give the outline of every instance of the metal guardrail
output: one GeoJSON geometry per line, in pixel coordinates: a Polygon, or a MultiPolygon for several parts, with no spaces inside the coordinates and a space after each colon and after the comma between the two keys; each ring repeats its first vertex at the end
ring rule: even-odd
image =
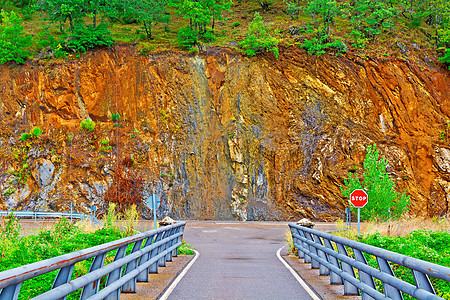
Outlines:
{"type": "Polygon", "coordinates": [[[186,222],[177,222],[176,224],[168,226],[86,249],[63,255],[5,271],[0,272],[0,299],[13,300],[18,298],[22,282],[38,276],[55,270],[59,270],[51,289],[33,299],[47,300],[52,299],[63,299],[72,292],[82,289],[80,299],[120,299],[120,293],[131,293],[136,292],[136,282],[148,282],[148,273],[158,273],[158,266],[165,266],[167,261],[172,261],[172,257],[178,256],[178,248],[181,244],[181,239],[186,222]],[[93,258],[89,271],[86,275],[71,280],[75,263],[93,258]],[[107,253],[117,249],[114,259],[110,264],[104,264],[107,253]],[[105,287],[99,288],[101,278],[107,275],[105,287]],[[127,247],[133,243],[131,251],[128,255],[127,247]]]}
{"type": "Polygon", "coordinates": [[[417,299],[443,299],[436,294],[428,276],[434,277],[449,282],[450,278],[450,268],[417,259],[390,251],[351,240],[308,228],[289,223],[295,247],[298,249],[298,258],[304,258],[304,263],[311,263],[311,269],[319,269],[319,275],[330,275],[330,284],[344,284],[344,295],[358,295],[360,290],[363,299],[404,299],[401,291],[417,299]],[[415,286],[396,277],[391,267],[391,263],[403,266],[411,270],[415,281],[415,286]],[[366,259],[367,254],[376,257],[379,269],[369,266],[366,259]],[[374,277],[383,283],[384,294],[377,290],[374,277]],[[347,253],[347,248],[351,248],[354,258],[347,253]],[[356,268],[359,278],[355,274],[356,268]]]}
{"type": "Polygon", "coordinates": [[[82,220],[87,219],[91,220],[92,222],[98,225],[103,226],[102,222],[97,219],[94,216],[82,213],[72,213],[56,212],[34,211],[0,211],[0,216],[6,216],[12,213],[19,218],[34,218],[35,222],[39,218],[60,218],[64,216],[69,219],[73,218],[82,220]]]}

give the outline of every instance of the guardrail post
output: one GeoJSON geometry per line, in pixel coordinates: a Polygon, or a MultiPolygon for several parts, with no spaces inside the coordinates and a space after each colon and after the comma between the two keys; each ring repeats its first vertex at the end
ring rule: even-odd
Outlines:
{"type": "MultiPolygon", "coordinates": [[[[352,284],[344,279],[344,295],[359,295],[358,289],[352,284]]],[[[353,277],[356,278],[354,270],[352,266],[342,261],[341,262],[342,270],[353,277]]],[[[336,243],[337,248],[339,253],[348,257],[349,257],[347,251],[344,246],[338,243],[336,243]]]]}
{"type": "MultiPolygon", "coordinates": [[[[376,290],[376,288],[374,280],[372,276],[360,270],[358,270],[360,281],[364,283],[370,287],[376,290]]],[[[360,262],[366,265],[368,265],[366,259],[364,255],[361,251],[357,249],[353,249],[353,251],[355,255],[355,259],[360,262]]],[[[363,290],[361,290],[362,294],[362,299],[365,300],[370,300],[374,299],[374,298],[365,293],[363,290]]]]}
{"type": "MultiPolygon", "coordinates": [[[[342,279],[339,275],[332,271],[330,271],[330,284],[335,285],[339,285],[343,284],[342,279]]],[[[337,258],[333,257],[332,255],[328,255],[329,261],[331,264],[340,269],[341,269],[341,267],[337,258]]],[[[335,251],[331,243],[328,239],[324,238],[325,247],[331,250],[335,251]]]]}
{"type": "Polygon", "coordinates": [[[21,286],[22,283],[17,283],[19,284],[9,286],[1,290],[0,295],[0,299],[10,300],[14,300],[18,299],[19,294],[21,286]]]}
{"type": "MultiPolygon", "coordinates": [[[[325,265],[321,264],[319,264],[319,275],[330,275],[330,271],[329,270],[325,265]]],[[[328,255],[321,250],[319,249],[317,249],[319,257],[329,262],[328,255]]],[[[318,235],[314,234],[314,238],[316,243],[322,246],[324,246],[324,245],[321,239],[318,235]]]]}
{"type": "Polygon", "coordinates": [[[413,276],[416,283],[416,286],[421,289],[423,289],[433,294],[437,294],[436,293],[427,275],[415,270],[413,270],[413,276]]]}
{"type": "MultiPolygon", "coordinates": [[[[139,273],[137,277],[137,282],[148,282],[149,278],[149,268],[147,268],[147,269],[139,273]]],[[[149,260],[149,257],[150,253],[146,252],[148,253],[143,254],[139,261],[139,266],[140,266],[149,260]]],[[[143,249],[144,249],[152,244],[155,235],[154,234],[150,236],[149,236],[146,241],[143,247],[143,249]]]]}
{"type": "MultiPolygon", "coordinates": [[[[97,293],[99,287],[100,279],[94,281],[83,287],[82,293],[80,297],[80,300],[86,299],[93,295],[97,293]]],[[[89,273],[98,269],[99,269],[103,266],[106,255],[106,253],[103,253],[96,256],[93,261],[90,268],[89,273]]]]}
{"type": "MultiPolygon", "coordinates": [[[[173,257],[177,257],[178,255],[178,246],[177,248],[173,250],[173,257]]],[[[184,229],[183,228],[182,226],[178,226],[176,229],[175,234],[179,233],[179,232],[184,229]]],[[[180,236],[181,237],[177,237],[175,243],[182,242],[182,237],[180,236]]]]}
{"type": "MultiPolygon", "coordinates": [[[[158,273],[158,261],[156,261],[150,266],[149,271],[149,273],[158,273]]],[[[151,251],[149,257],[149,259],[151,259],[155,257],[159,254],[159,248],[161,247],[157,247],[151,251]]],[[[158,232],[156,236],[154,242],[155,243],[161,240],[164,232],[158,232]]]]}
{"type": "MultiPolygon", "coordinates": [[[[305,253],[304,254],[304,263],[311,263],[311,257],[305,253]]],[[[298,228],[298,234],[306,239],[307,239],[305,232],[303,230],[299,230],[298,228]]],[[[309,249],[309,245],[304,241],[301,241],[301,245],[303,245],[303,249],[307,250],[309,249]]]]}
{"type": "MultiPolygon", "coordinates": [[[[311,259],[311,269],[319,269],[320,263],[312,258],[311,259]]],[[[304,233],[307,239],[311,241],[311,242],[315,242],[312,235],[308,232],[304,231],[304,233]]],[[[309,251],[314,254],[317,255],[318,255],[317,249],[313,246],[312,245],[308,245],[309,247],[309,251]]]]}
{"type": "MultiPolygon", "coordinates": [[[[159,259],[158,264],[159,267],[166,267],[166,256],[164,256],[159,259]]],[[[164,242],[159,248],[158,253],[159,253],[163,252],[166,248],[167,244],[167,242],[164,242]]],[[[168,236],[169,231],[167,230],[166,229],[163,233],[162,241],[163,240],[168,236]]]]}
{"type": "MultiPolygon", "coordinates": [[[[385,294],[388,298],[395,299],[403,300],[403,296],[402,296],[401,292],[394,287],[384,282],[383,281],[383,285],[385,294]]],[[[388,261],[380,257],[376,257],[379,267],[380,271],[381,271],[395,277],[395,275],[388,261]]]]}
{"type": "MultiPolygon", "coordinates": [[[[172,251],[171,251],[166,255],[165,260],[168,262],[172,262],[172,251]]],[[[176,228],[171,228],[169,232],[168,238],[170,238],[175,234],[176,230],[176,228]]],[[[168,249],[173,245],[174,241],[173,239],[166,243],[166,249],[168,249]]]]}
{"type": "MultiPolygon", "coordinates": [[[[291,231],[291,235],[293,239],[293,243],[298,245],[302,245],[302,241],[295,237],[294,238],[294,234],[300,235],[299,231],[298,229],[294,227],[290,227],[291,231]]],[[[304,252],[299,248],[297,248],[298,256],[298,258],[304,258],[304,252]]]]}
{"type": "MultiPolygon", "coordinates": [[[[135,293],[136,291],[136,277],[126,283],[122,286],[122,293],[135,293]]],[[[125,269],[124,275],[125,275],[136,269],[138,258],[133,260],[128,263],[125,269]]],[[[131,253],[141,250],[142,240],[139,240],[134,243],[131,253]]]]}
{"type": "MultiPolygon", "coordinates": [[[[70,280],[73,272],[74,266],[74,264],[67,266],[60,269],[59,270],[57,275],[54,281],[52,288],[53,289],[61,285],[68,283],[70,280]]],[[[67,297],[60,298],[64,300],[67,299],[65,298],[67,297]]]]}
{"type": "MultiPolygon", "coordinates": [[[[120,267],[108,274],[108,275],[106,283],[106,287],[110,285],[120,278],[121,276],[122,271],[122,267],[120,267]]],[[[114,262],[117,261],[121,259],[125,256],[127,248],[127,244],[123,246],[118,249],[114,258],[114,262]]],[[[120,298],[120,289],[117,289],[112,293],[105,298],[107,300],[119,300],[120,298]]]]}

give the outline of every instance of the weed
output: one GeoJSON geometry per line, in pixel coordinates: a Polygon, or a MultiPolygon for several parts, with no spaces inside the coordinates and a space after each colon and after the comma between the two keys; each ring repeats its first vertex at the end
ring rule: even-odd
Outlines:
{"type": "Polygon", "coordinates": [[[81,129],[86,130],[89,132],[93,131],[95,127],[95,122],[94,122],[89,118],[81,121],[80,126],[81,129]]]}
{"type": "Polygon", "coordinates": [[[285,232],[285,236],[284,240],[287,245],[289,250],[289,254],[298,256],[298,250],[294,245],[294,243],[291,231],[288,228],[285,232]]]}
{"type": "Polygon", "coordinates": [[[178,254],[183,255],[193,255],[194,253],[194,248],[190,245],[188,244],[186,240],[183,240],[181,245],[179,246],[178,250],[178,254]]]}
{"type": "Polygon", "coordinates": [[[231,26],[233,28],[240,26],[242,24],[239,22],[233,22],[231,26]]]}
{"type": "Polygon", "coordinates": [[[119,122],[121,117],[120,118],[120,113],[116,112],[118,113],[112,113],[111,117],[112,121],[116,123],[119,122]]]}
{"type": "Polygon", "coordinates": [[[441,130],[439,133],[439,138],[441,142],[445,142],[449,141],[450,129],[450,120],[445,121],[444,130],[441,130]]]}
{"type": "Polygon", "coordinates": [[[103,145],[107,145],[110,141],[108,137],[103,139],[102,138],[101,144],[103,145]]]}
{"type": "Polygon", "coordinates": [[[126,209],[124,214],[124,218],[126,222],[126,228],[125,235],[127,236],[131,235],[136,234],[137,230],[137,226],[139,217],[135,204],[132,204],[130,208],[126,209]]]}

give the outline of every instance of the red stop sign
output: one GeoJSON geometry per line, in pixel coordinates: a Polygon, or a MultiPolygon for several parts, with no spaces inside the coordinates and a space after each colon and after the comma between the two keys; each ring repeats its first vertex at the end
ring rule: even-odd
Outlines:
{"type": "Polygon", "coordinates": [[[359,189],[357,189],[353,191],[350,196],[350,202],[357,208],[361,208],[365,206],[368,202],[368,197],[367,193],[363,190],[359,189]]]}

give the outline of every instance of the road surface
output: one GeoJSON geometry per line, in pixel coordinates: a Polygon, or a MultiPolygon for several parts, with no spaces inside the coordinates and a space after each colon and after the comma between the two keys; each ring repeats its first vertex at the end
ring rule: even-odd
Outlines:
{"type": "Polygon", "coordinates": [[[202,223],[188,222],[184,234],[184,239],[200,253],[199,257],[170,295],[168,299],[312,299],[290,272],[281,262],[276,255],[277,250],[286,245],[284,241],[285,233],[288,229],[287,224],[273,223],[228,223],[202,223]]]}

